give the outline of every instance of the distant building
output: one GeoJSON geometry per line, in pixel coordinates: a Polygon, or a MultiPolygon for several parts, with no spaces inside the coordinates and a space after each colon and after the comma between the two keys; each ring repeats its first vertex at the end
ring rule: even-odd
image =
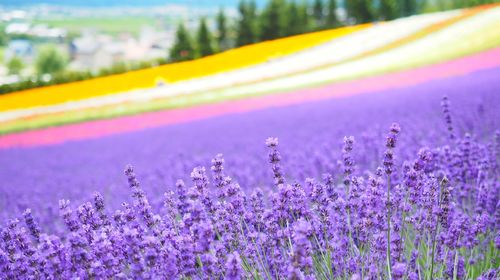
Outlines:
{"type": "Polygon", "coordinates": [[[87,36],[79,38],[72,41],[69,46],[69,50],[70,58],[72,62],[71,64],[72,68],[79,69],[77,68],[86,69],[93,69],[97,68],[98,58],[97,54],[101,46],[94,37],[87,36]]]}
{"type": "Polygon", "coordinates": [[[44,24],[39,24],[30,28],[29,34],[33,36],[61,41],[67,36],[67,32],[65,29],[61,28],[51,28],[44,24]]]}
{"type": "Polygon", "coordinates": [[[84,69],[97,70],[104,67],[108,67],[117,62],[124,60],[124,47],[122,44],[114,42],[109,36],[88,34],[76,39],[71,42],[69,46],[69,51],[71,62],[70,67],[74,69],[84,69]]]}
{"type": "Polygon", "coordinates": [[[28,33],[30,30],[31,25],[29,23],[19,22],[9,23],[5,28],[5,33],[10,34],[28,34],[28,33]]]}
{"type": "Polygon", "coordinates": [[[6,22],[14,21],[19,20],[25,20],[27,16],[27,12],[22,10],[15,10],[13,11],[7,11],[0,13],[0,20],[6,22]]]}
{"type": "Polygon", "coordinates": [[[33,61],[35,55],[35,51],[33,45],[30,41],[26,40],[11,40],[8,45],[5,51],[4,59],[7,61],[11,59],[11,58],[15,56],[21,58],[24,62],[28,62],[29,63],[33,61]]]}
{"type": "Polygon", "coordinates": [[[77,70],[88,69],[93,70],[97,70],[108,67],[121,62],[146,61],[159,58],[166,56],[170,40],[168,33],[160,33],[153,30],[143,29],[138,39],[133,38],[130,34],[123,34],[116,39],[106,35],[89,32],[80,37],[75,39],[69,44],[70,64],[70,68],[77,70]]]}
{"type": "Polygon", "coordinates": [[[5,31],[7,34],[22,35],[27,35],[41,38],[51,40],[55,40],[61,42],[67,35],[67,30],[62,28],[52,28],[44,24],[31,25],[31,24],[23,22],[14,22],[9,24],[5,27],[5,31]]]}

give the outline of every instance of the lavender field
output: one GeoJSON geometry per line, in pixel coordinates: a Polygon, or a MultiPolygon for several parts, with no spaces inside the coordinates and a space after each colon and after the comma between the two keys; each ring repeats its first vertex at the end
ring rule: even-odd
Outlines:
{"type": "Polygon", "coordinates": [[[500,118],[500,68],[387,91],[268,109],[85,141],[69,142],[61,145],[0,151],[0,207],[1,211],[0,274],[9,279],[498,279],[500,243],[498,227],[500,220],[499,188],[500,118]]]}

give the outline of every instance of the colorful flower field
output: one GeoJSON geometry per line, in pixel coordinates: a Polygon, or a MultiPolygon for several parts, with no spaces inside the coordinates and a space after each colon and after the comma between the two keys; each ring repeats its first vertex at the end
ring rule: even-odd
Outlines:
{"type": "MultiPolygon", "coordinates": [[[[442,62],[491,49],[499,45],[500,7],[493,5],[464,10],[422,15],[379,24],[350,27],[297,36],[250,46],[194,61],[179,64],[186,70],[173,71],[178,75],[185,75],[176,78],[172,72],[160,67],[156,69],[131,72],[121,75],[0,96],[0,133],[10,133],[24,130],[153,111],[184,107],[258,95],[289,92],[297,89],[342,82],[420,67],[442,62]],[[236,56],[246,58],[238,68],[234,65],[236,56]],[[201,68],[205,71],[201,77],[197,73],[201,68]],[[168,81],[152,87],[159,80],[168,81]],[[226,72],[218,68],[227,66],[226,72]],[[259,55],[248,55],[253,51],[259,55]]],[[[177,64],[164,66],[170,69],[177,64]]]]}
{"type": "Polygon", "coordinates": [[[0,279],[416,279],[499,279],[500,275],[500,32],[500,6],[492,6],[410,17],[394,21],[303,35],[271,43],[280,48],[291,48],[270,60],[262,55],[241,65],[184,76],[162,85],[136,89],[159,76],[129,72],[130,84],[126,89],[96,79],[85,83],[102,83],[100,90],[84,92],[72,101],[63,87],[78,89],[78,83],[37,89],[38,101],[31,100],[29,91],[0,96],[0,195],[0,279]]]}

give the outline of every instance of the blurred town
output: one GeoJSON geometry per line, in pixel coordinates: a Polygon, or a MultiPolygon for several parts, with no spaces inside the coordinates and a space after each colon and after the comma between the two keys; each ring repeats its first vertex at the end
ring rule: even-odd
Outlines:
{"type": "Polygon", "coordinates": [[[31,77],[44,72],[52,72],[49,66],[40,65],[42,56],[54,56],[52,68],[68,71],[84,71],[97,72],[101,69],[105,69],[121,63],[126,63],[130,64],[159,59],[165,59],[174,40],[177,22],[181,21],[186,23],[189,28],[195,28],[197,18],[202,14],[211,17],[217,10],[199,7],[194,11],[186,6],[178,5],[167,5],[153,8],[149,7],[101,8],[64,7],[44,5],[28,6],[24,9],[4,7],[0,6],[0,84],[15,83],[26,77],[31,77]]]}

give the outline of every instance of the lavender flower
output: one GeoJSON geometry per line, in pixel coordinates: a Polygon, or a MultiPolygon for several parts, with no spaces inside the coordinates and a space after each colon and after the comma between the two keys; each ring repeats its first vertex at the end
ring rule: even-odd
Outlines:
{"type": "Polygon", "coordinates": [[[105,226],[109,226],[110,224],[109,218],[105,212],[104,199],[100,193],[99,192],[95,192],[94,195],[94,206],[96,210],[100,221],[100,225],[105,226]]]}
{"type": "Polygon", "coordinates": [[[447,229],[448,227],[448,220],[450,209],[450,197],[451,195],[450,190],[448,184],[449,184],[448,180],[445,176],[442,180],[441,185],[441,197],[439,217],[439,221],[444,228],[447,229]]]}
{"type": "Polygon", "coordinates": [[[400,131],[400,127],[398,123],[393,123],[390,128],[390,132],[387,137],[386,144],[386,150],[384,156],[383,164],[385,168],[385,173],[390,176],[393,172],[394,160],[394,153],[393,149],[396,147],[397,137],[400,131]]]}
{"type": "Polygon", "coordinates": [[[148,200],[137,179],[133,169],[131,165],[127,165],[125,170],[125,174],[127,177],[129,185],[132,191],[132,196],[135,200],[134,205],[137,209],[146,223],[151,229],[155,224],[151,207],[148,200]]]}
{"type": "Polygon", "coordinates": [[[450,139],[455,139],[455,136],[453,131],[453,127],[452,120],[450,112],[450,103],[447,96],[443,96],[441,104],[444,116],[448,131],[450,139]]]}
{"type": "Polygon", "coordinates": [[[269,161],[272,167],[272,169],[274,176],[274,180],[275,186],[286,183],[285,182],[285,181],[280,163],[281,159],[281,155],[277,149],[278,143],[278,138],[271,138],[271,137],[266,140],[265,144],[270,150],[268,155],[269,157],[269,161]]]}
{"type": "Polygon", "coordinates": [[[213,159],[212,160],[212,165],[211,169],[213,174],[214,182],[215,185],[217,189],[217,195],[218,199],[223,200],[224,200],[227,195],[227,191],[226,188],[230,181],[229,179],[225,177],[223,170],[224,170],[224,159],[222,155],[223,154],[217,154],[215,158],[213,159]]]}
{"type": "Polygon", "coordinates": [[[354,161],[351,154],[353,147],[354,143],[354,139],[353,135],[348,137],[344,137],[344,146],[342,150],[343,163],[344,169],[344,183],[347,187],[348,186],[350,185],[351,179],[350,177],[354,170],[354,161]]]}
{"type": "Polygon", "coordinates": [[[310,275],[312,271],[313,267],[312,252],[312,248],[310,243],[309,238],[312,234],[312,228],[309,222],[305,221],[304,219],[300,219],[295,223],[293,230],[293,248],[290,267],[287,272],[291,273],[288,275],[289,279],[294,279],[303,273],[305,275],[310,275]],[[298,273],[296,272],[301,271],[298,273]]]}
{"type": "Polygon", "coordinates": [[[236,251],[230,254],[229,253],[226,264],[226,268],[225,279],[230,280],[237,280],[242,279],[243,274],[241,266],[241,259],[239,253],[236,251]]]}
{"type": "Polygon", "coordinates": [[[35,222],[33,217],[32,215],[31,208],[30,210],[29,208],[25,210],[23,214],[25,221],[30,233],[36,242],[39,242],[40,238],[40,234],[41,232],[40,228],[36,222],[35,222]]]}
{"type": "Polygon", "coordinates": [[[79,226],[78,222],[74,219],[72,215],[72,211],[69,205],[70,204],[69,200],[60,200],[59,203],[59,207],[61,215],[66,225],[70,231],[74,232],[78,230],[79,226]]]}

